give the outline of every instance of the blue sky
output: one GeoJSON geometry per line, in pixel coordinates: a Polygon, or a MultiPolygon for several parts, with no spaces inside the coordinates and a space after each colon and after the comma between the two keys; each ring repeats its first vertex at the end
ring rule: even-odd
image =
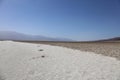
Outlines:
{"type": "Polygon", "coordinates": [[[115,37],[120,36],[120,0],[1,0],[0,3],[0,30],[7,31],[15,31],[23,33],[37,35],[41,35],[51,37],[56,37],[69,38],[75,40],[81,40],[79,41],[86,40],[95,40],[99,39],[115,37]]]}

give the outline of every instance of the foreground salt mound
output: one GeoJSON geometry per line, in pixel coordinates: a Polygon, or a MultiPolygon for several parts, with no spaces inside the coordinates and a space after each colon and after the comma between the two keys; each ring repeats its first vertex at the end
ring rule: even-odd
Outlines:
{"type": "Polygon", "coordinates": [[[61,47],[47,45],[37,44],[33,44],[23,43],[8,41],[0,41],[0,80],[120,80],[120,62],[113,58],[95,54],[90,52],[84,52],[76,50],[69,49],[61,47]]]}

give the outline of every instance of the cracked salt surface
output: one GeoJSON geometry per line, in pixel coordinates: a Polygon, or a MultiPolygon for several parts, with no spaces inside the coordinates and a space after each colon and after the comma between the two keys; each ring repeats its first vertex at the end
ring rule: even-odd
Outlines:
{"type": "Polygon", "coordinates": [[[35,44],[23,43],[8,41],[0,41],[0,79],[5,80],[120,80],[120,61],[119,61],[114,58],[109,57],[96,54],[95,54],[91,52],[85,52],[76,50],[68,49],[68,48],[53,46],[40,44],[39,43],[40,47],[36,47],[39,45],[35,44]],[[40,48],[44,50],[43,51],[39,51],[40,48]]]}

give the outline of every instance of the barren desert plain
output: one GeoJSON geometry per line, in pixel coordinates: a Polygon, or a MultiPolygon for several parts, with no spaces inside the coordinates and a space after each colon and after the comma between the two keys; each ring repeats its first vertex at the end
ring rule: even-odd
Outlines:
{"type": "Polygon", "coordinates": [[[120,43],[118,42],[35,42],[28,42],[22,41],[24,42],[6,41],[0,41],[0,80],[120,80],[120,43]]]}
{"type": "Polygon", "coordinates": [[[82,50],[80,51],[94,52],[97,54],[101,54],[107,56],[114,57],[120,60],[120,41],[109,41],[103,42],[105,41],[101,42],[97,41],[99,42],[96,42],[92,41],[94,42],[61,42],[53,41],[55,42],[51,41],[21,41],[24,42],[32,43],[41,44],[46,44],[56,46],[60,46],[69,48],[73,49],[82,50]]]}

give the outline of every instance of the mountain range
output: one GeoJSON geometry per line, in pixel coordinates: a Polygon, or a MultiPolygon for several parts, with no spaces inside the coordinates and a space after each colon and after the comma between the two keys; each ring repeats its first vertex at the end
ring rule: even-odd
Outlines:
{"type": "Polygon", "coordinates": [[[57,38],[47,37],[39,35],[29,35],[17,32],[11,31],[0,31],[0,40],[13,40],[26,41],[73,41],[71,39],[61,38],[57,38]]]}
{"type": "Polygon", "coordinates": [[[106,39],[98,40],[99,41],[106,41],[104,42],[109,41],[120,41],[120,37],[115,37],[113,38],[106,39]]]}
{"type": "MultiPolygon", "coordinates": [[[[11,31],[0,31],[0,40],[9,40],[22,41],[75,41],[70,39],[64,38],[57,38],[47,37],[39,35],[30,35],[17,32],[11,31]]],[[[120,41],[120,37],[115,37],[113,38],[106,39],[98,40],[96,41],[120,41]]]]}

